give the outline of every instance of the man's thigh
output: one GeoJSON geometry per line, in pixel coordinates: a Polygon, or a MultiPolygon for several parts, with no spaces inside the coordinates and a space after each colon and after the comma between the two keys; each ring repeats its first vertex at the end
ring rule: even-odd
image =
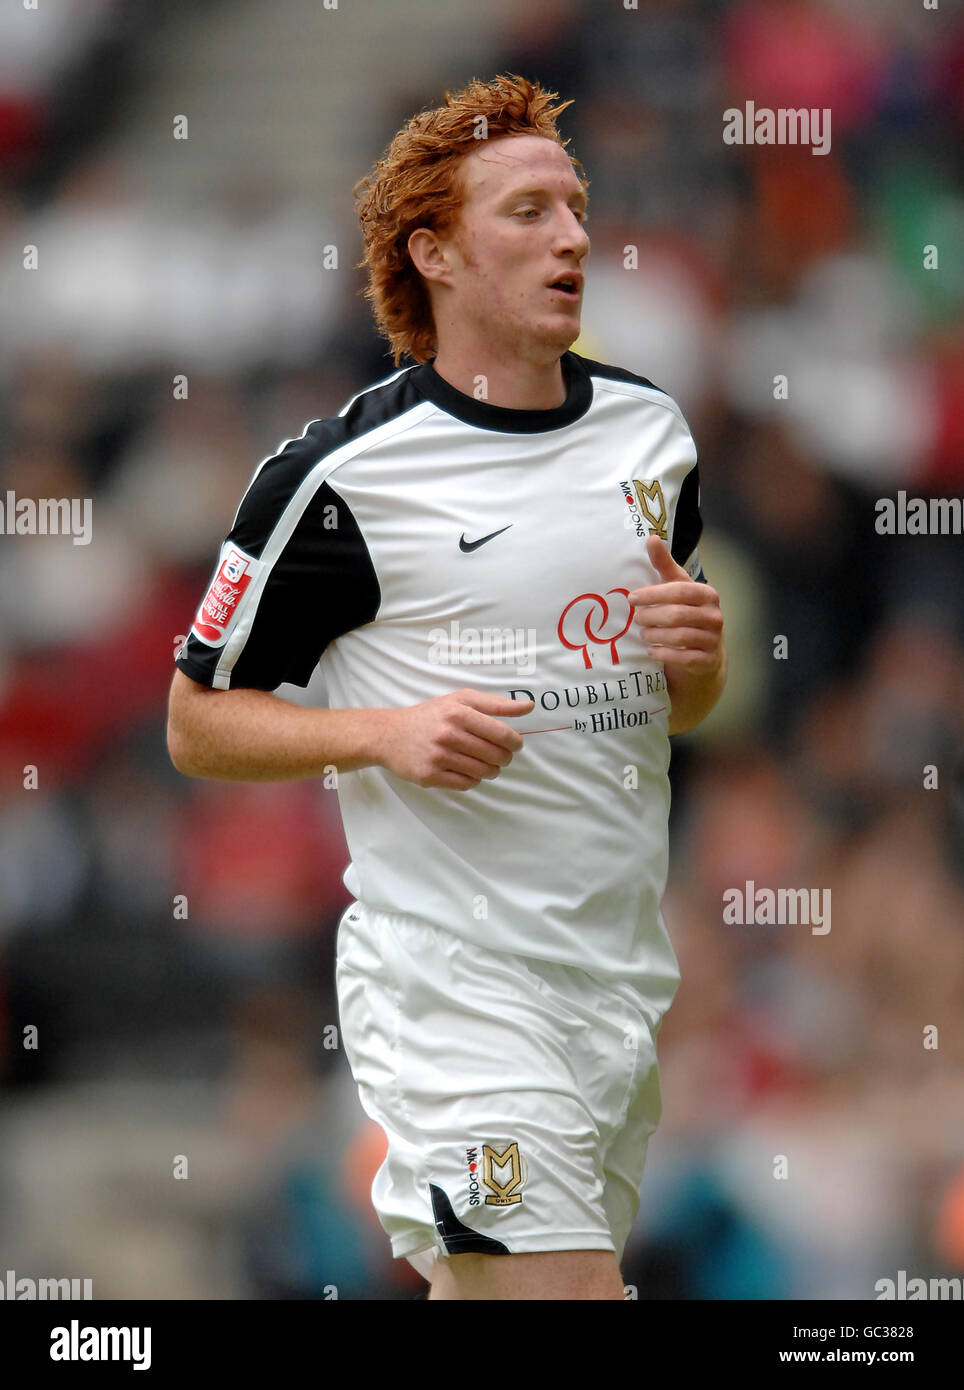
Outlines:
{"type": "Polygon", "coordinates": [[[525,1253],[504,1256],[469,1253],[454,1255],[436,1262],[429,1300],[620,1300],[624,1299],[624,1287],[615,1255],[606,1249],[525,1253]]]}

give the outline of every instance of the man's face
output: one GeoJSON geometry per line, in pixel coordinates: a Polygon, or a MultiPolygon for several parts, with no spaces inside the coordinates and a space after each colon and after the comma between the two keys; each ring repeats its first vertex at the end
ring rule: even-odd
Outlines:
{"type": "Polygon", "coordinates": [[[584,266],[590,243],[581,224],[588,201],[565,150],[553,140],[528,134],[484,141],[463,160],[460,172],[465,199],[445,245],[451,250],[452,295],[446,300],[450,324],[471,344],[480,342],[526,361],[549,362],[570,347],[579,335],[584,266]],[[555,282],[569,278],[570,288],[553,287],[555,282]]]}

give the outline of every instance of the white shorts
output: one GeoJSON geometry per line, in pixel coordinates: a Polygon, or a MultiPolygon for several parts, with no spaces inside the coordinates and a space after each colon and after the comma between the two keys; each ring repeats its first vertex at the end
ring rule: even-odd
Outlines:
{"type": "Polygon", "coordinates": [[[460,1252],[506,1253],[594,1249],[613,1250],[619,1260],[635,1216],[648,1142],[660,1119],[661,1100],[655,1043],[662,1017],[634,986],[569,967],[487,949],[409,916],[380,913],[356,903],[347,909],[338,928],[336,979],[343,1042],[363,1108],[385,1130],[389,1150],[372,1184],[372,1201],[397,1257],[405,1257],[430,1281],[435,1259],[460,1252]]]}

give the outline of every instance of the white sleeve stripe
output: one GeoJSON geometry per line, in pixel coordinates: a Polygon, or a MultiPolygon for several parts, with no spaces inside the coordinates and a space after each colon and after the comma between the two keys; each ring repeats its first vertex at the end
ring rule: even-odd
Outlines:
{"type": "Polygon", "coordinates": [[[356,393],[349,400],[338,413],[339,418],[345,416],[355,402],[364,395],[397,380],[404,372],[411,371],[412,367],[403,367],[391,375],[356,393]]]}
{"type": "Polygon", "coordinates": [[[266,463],[271,459],[281,454],[287,445],[305,437],[308,429],[315,420],[309,420],[304,427],[300,436],[286,438],[275,450],[264,457],[257,465],[245,489],[235,514],[231,529],[233,530],[236,525],[244,501],[266,463]]]}
{"type": "Polygon", "coordinates": [[[669,409],[680,421],[689,434],[689,426],[678,403],[664,392],[655,387],[651,388],[606,377],[592,376],[594,392],[600,390],[647,400],[652,403],[669,409]]]}
{"type": "MultiPolygon", "coordinates": [[[[266,463],[271,459],[282,453],[287,445],[305,437],[309,427],[319,417],[315,417],[306,423],[300,436],[292,436],[283,440],[275,450],[264,457],[256,467],[245,490],[245,497],[266,463]]],[[[338,413],[338,417],[343,417],[355,402],[363,396],[398,379],[404,372],[412,369],[409,367],[400,369],[390,376],[374,384],[355,394],[338,413]]],[[[236,525],[244,499],[243,495],[235,514],[232,526],[236,525]]]]}

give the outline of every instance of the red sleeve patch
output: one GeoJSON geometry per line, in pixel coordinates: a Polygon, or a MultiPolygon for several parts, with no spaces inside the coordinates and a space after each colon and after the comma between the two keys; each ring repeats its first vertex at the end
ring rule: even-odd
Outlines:
{"type": "Polygon", "coordinates": [[[194,621],[193,631],[203,641],[212,645],[220,645],[226,640],[227,630],[252,579],[260,566],[260,562],[229,544],[222,553],[220,565],[194,621]]]}

